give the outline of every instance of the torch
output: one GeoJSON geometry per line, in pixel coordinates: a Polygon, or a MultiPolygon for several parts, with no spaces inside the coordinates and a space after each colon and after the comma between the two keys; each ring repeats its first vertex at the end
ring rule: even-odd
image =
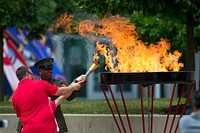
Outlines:
{"type": "MultiPolygon", "coordinates": [[[[97,61],[95,60],[94,59],[92,64],[86,73],[85,74],[87,78],[92,72],[94,72],[100,65],[101,64],[97,61]]],[[[66,99],[69,101],[73,100],[78,94],[79,94],[80,90],[78,91],[73,91],[72,94],[66,99]]],[[[78,82],[76,79],[72,82],[78,82]]]]}
{"type": "MultiPolygon", "coordinates": [[[[94,60],[92,64],[86,73],[85,74],[87,78],[92,72],[94,72],[100,65],[100,63],[98,61],[94,60]]],[[[76,82],[74,83],[78,82],[76,79],[72,82],[76,82]]]]}
{"type": "Polygon", "coordinates": [[[86,73],[85,75],[88,77],[91,73],[95,71],[100,65],[100,63],[99,62],[94,60],[92,65],[91,65],[89,69],[86,73]]]}

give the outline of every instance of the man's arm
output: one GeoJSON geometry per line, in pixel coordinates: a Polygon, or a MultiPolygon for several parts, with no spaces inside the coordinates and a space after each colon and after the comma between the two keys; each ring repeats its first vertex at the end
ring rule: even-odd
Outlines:
{"type": "Polygon", "coordinates": [[[66,87],[68,86],[63,87],[59,87],[59,88],[55,95],[60,95],[56,100],[55,98],[55,103],[56,107],[62,103],[67,97],[69,97],[74,90],[80,90],[78,89],[82,86],[78,83],[76,84],[72,85],[74,86],[70,86],[66,87]]]}
{"type": "MultiPolygon", "coordinates": [[[[74,99],[79,95],[80,91],[81,90],[75,91],[75,90],[71,93],[72,94],[65,99],[65,100],[70,101],[74,99]]],[[[57,86],[62,87],[67,87],[67,86],[65,82],[60,80],[59,83],[59,85],[57,86]]],[[[58,98],[58,96],[55,96],[51,97],[51,100],[53,101],[58,98]]],[[[74,82],[74,81],[70,84],[71,86],[74,82]]]]}
{"type": "Polygon", "coordinates": [[[71,95],[71,94],[74,90],[77,91],[78,91],[83,83],[85,83],[86,79],[86,76],[85,75],[81,75],[79,78],[79,81],[75,83],[70,84],[69,86],[59,87],[55,95],[59,96],[63,95],[67,95],[64,97],[68,98],[67,97],[71,95]]]}
{"type": "MultiPolygon", "coordinates": [[[[81,90],[76,91],[74,90],[68,98],[67,96],[67,100],[70,101],[74,99],[79,95],[80,91],[81,90]]],[[[77,82],[81,80],[83,78],[80,76],[76,78],[71,84],[72,85],[77,82]]],[[[83,86],[86,82],[86,78],[85,81],[80,85],[83,86]]]]}
{"type": "Polygon", "coordinates": [[[63,94],[56,99],[55,102],[56,107],[59,105],[67,98],[74,92],[72,91],[78,91],[80,88],[82,84],[83,86],[83,82],[84,84],[86,80],[86,76],[83,75],[77,78],[80,80],[75,83],[70,84],[67,88],[67,86],[63,85],[63,87],[59,87],[58,91],[56,92],[57,96],[59,93],[64,93],[61,91],[65,90],[64,91],[65,94],[63,94]]]}
{"type": "Polygon", "coordinates": [[[63,96],[59,96],[55,101],[55,103],[56,107],[62,103],[68,96],[69,95],[61,95],[63,96]]]}
{"type": "Polygon", "coordinates": [[[54,94],[57,96],[66,95],[70,95],[73,90],[80,90],[78,89],[82,86],[78,83],[68,86],[64,87],[58,87],[58,89],[56,93],[54,94]]]}

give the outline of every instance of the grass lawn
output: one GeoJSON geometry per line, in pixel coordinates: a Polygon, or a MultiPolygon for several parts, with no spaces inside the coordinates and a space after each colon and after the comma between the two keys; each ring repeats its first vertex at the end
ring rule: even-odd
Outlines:
{"type": "MultiPolygon", "coordinates": [[[[76,100],[68,101],[64,101],[61,106],[64,114],[111,114],[108,106],[106,100],[90,100],[74,99],[76,100]]],[[[126,99],[125,101],[127,110],[129,114],[141,114],[141,110],[140,99],[126,99]]],[[[162,110],[166,110],[168,107],[170,103],[170,99],[162,98],[160,99],[154,99],[154,113],[157,114],[162,114],[166,113],[162,110]]],[[[10,102],[0,102],[0,114],[4,114],[4,113],[8,114],[12,114],[15,113],[12,107],[12,103],[10,102]]],[[[121,113],[121,114],[125,114],[125,113],[122,101],[120,100],[116,100],[118,107],[121,113]]],[[[148,111],[148,100],[144,98],[143,100],[143,104],[145,113],[149,112],[148,111]]],[[[175,105],[177,104],[178,99],[176,98],[175,97],[172,104],[175,105]]],[[[112,100],[110,100],[110,103],[114,110],[114,104],[112,100]]],[[[181,103],[182,105],[185,101],[185,99],[183,99],[182,98],[181,103]]]]}

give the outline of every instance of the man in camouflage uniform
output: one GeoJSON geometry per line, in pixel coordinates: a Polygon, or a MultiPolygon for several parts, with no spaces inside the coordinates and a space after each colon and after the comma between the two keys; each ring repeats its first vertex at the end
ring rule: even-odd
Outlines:
{"type": "MultiPolygon", "coordinates": [[[[63,81],[52,78],[53,70],[53,64],[52,64],[54,60],[53,58],[46,58],[42,59],[38,61],[34,64],[34,67],[38,68],[39,74],[40,74],[40,78],[49,82],[50,83],[60,87],[62,86],[66,86],[65,82],[63,81]]],[[[64,116],[61,109],[60,104],[58,107],[57,105],[56,112],[53,114],[55,114],[56,120],[58,124],[59,129],[59,133],[69,132],[68,131],[67,126],[65,121],[64,116]]],[[[79,93],[80,92],[73,92],[72,95],[67,98],[68,101],[70,101],[74,99],[79,93]]],[[[18,124],[17,131],[20,132],[22,128],[21,123],[19,120],[18,124]]],[[[55,96],[51,97],[52,102],[54,99],[58,98],[58,96],[55,96]]]]}

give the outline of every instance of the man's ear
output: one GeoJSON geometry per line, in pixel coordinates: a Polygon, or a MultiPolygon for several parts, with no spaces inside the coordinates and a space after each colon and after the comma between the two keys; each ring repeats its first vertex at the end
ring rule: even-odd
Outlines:
{"type": "Polygon", "coordinates": [[[41,69],[38,69],[39,73],[40,75],[41,73],[41,69]]]}

